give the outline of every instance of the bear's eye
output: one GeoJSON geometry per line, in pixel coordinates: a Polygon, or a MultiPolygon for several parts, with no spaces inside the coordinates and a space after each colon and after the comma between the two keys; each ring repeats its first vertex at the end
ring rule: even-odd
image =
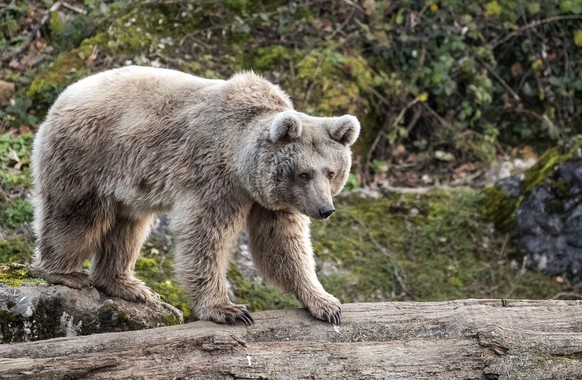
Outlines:
{"type": "Polygon", "coordinates": [[[301,180],[308,181],[311,179],[311,175],[309,173],[303,172],[304,173],[300,173],[298,176],[301,180]]]}
{"type": "Polygon", "coordinates": [[[335,173],[331,171],[329,172],[328,172],[327,176],[329,180],[332,180],[334,178],[335,174],[335,173]]]}

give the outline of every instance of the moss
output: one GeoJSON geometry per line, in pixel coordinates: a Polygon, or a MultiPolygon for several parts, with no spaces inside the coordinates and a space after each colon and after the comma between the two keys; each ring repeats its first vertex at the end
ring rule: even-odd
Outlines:
{"type": "Polygon", "coordinates": [[[81,58],[84,54],[77,48],[72,50],[59,54],[55,60],[42,69],[38,75],[34,79],[28,88],[27,95],[32,99],[43,104],[47,107],[54,101],[60,92],[67,86],[77,80],[87,75],[88,71],[85,67],[85,60],[81,58]]]}
{"type": "MultiPolygon", "coordinates": [[[[139,330],[143,328],[142,324],[134,320],[125,313],[119,310],[113,305],[109,306],[105,306],[100,309],[97,315],[99,322],[99,330],[102,331],[114,332],[139,330]]],[[[93,333],[90,331],[83,331],[82,334],[87,335],[93,333]]]]}
{"type": "Polygon", "coordinates": [[[284,294],[278,289],[263,282],[252,281],[245,278],[235,265],[231,264],[228,273],[228,278],[233,287],[237,298],[237,302],[242,303],[247,305],[251,311],[259,311],[273,309],[295,308],[301,306],[292,294],[284,294]]]}
{"type": "Polygon", "coordinates": [[[515,249],[504,235],[487,227],[487,220],[483,213],[485,198],[483,194],[475,190],[454,190],[449,192],[437,191],[421,194],[402,194],[390,193],[380,200],[354,198],[336,204],[337,211],[329,223],[312,222],[312,235],[315,250],[320,262],[332,263],[337,269],[322,275],[322,281],[327,290],[346,302],[360,301],[403,300],[411,299],[424,301],[463,298],[501,298],[508,297],[541,298],[555,295],[563,289],[562,285],[535,271],[522,272],[511,267],[508,257],[515,249]]]}
{"type": "Polygon", "coordinates": [[[369,91],[373,83],[371,70],[362,58],[357,56],[346,56],[337,51],[334,46],[316,49],[297,63],[297,72],[296,79],[289,85],[299,101],[304,100],[300,108],[305,108],[308,113],[329,115],[334,114],[348,113],[355,114],[364,113],[369,109],[369,105],[362,94],[363,91],[369,91]]]}
{"type": "Polygon", "coordinates": [[[182,288],[177,282],[173,275],[174,263],[174,259],[169,247],[168,239],[158,238],[153,238],[148,241],[142,249],[142,254],[138,259],[136,263],[135,270],[138,277],[142,280],[154,291],[160,295],[162,300],[172,305],[181,310],[184,316],[185,320],[190,320],[191,312],[188,298],[182,288]]]}
{"type": "Polygon", "coordinates": [[[66,331],[61,327],[61,317],[65,309],[59,299],[43,299],[41,298],[36,306],[33,319],[33,332],[34,340],[40,340],[49,339],[57,337],[63,337],[66,335],[66,331]]]}
{"type": "Polygon", "coordinates": [[[0,266],[0,284],[4,284],[13,287],[21,286],[22,284],[27,283],[37,285],[41,283],[47,283],[43,280],[35,277],[31,275],[28,266],[16,263],[13,263],[0,266]]]}
{"type": "Polygon", "coordinates": [[[9,343],[24,342],[24,326],[21,321],[21,316],[17,313],[9,311],[11,310],[0,309],[0,343],[9,343]]]}
{"type": "Polygon", "coordinates": [[[495,184],[487,186],[484,190],[485,198],[485,207],[484,211],[488,219],[492,221],[497,229],[502,232],[508,232],[513,230],[515,225],[515,213],[522,199],[520,196],[508,195],[495,184]]]}
{"type": "Polygon", "coordinates": [[[580,160],[582,156],[579,151],[582,147],[582,136],[578,136],[578,137],[562,145],[547,150],[538,160],[535,165],[526,172],[524,180],[526,193],[535,187],[540,185],[554,173],[556,168],[560,164],[573,160],[580,160]]]}

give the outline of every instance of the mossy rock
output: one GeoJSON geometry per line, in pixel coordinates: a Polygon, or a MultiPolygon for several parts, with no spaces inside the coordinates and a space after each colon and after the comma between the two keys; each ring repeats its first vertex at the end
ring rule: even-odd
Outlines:
{"type": "Polygon", "coordinates": [[[485,190],[486,198],[486,203],[485,214],[495,223],[495,227],[503,232],[512,232],[515,228],[515,214],[521,204],[531,193],[533,189],[546,183],[550,183],[551,187],[563,192],[566,185],[563,181],[554,181],[555,175],[561,164],[568,162],[576,162],[582,160],[582,136],[578,136],[568,141],[548,150],[539,158],[535,165],[526,171],[523,175],[523,179],[518,179],[520,190],[517,192],[508,190],[505,186],[509,180],[503,180],[493,185],[488,186],[485,190]]]}
{"type": "Polygon", "coordinates": [[[19,286],[8,286],[0,283],[0,343],[9,343],[39,340],[66,336],[87,335],[97,333],[126,331],[173,325],[183,323],[182,312],[167,304],[156,300],[143,303],[131,302],[116,298],[108,298],[92,287],[79,290],[57,285],[35,284],[31,280],[26,267],[13,265],[11,271],[5,272],[26,282],[19,286]]]}

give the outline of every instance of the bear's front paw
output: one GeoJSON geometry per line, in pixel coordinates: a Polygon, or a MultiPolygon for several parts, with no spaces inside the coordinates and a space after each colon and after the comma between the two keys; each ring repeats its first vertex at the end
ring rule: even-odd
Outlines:
{"type": "Polygon", "coordinates": [[[340,325],[341,321],[341,302],[335,297],[328,293],[322,294],[311,295],[303,302],[313,316],[319,319],[326,321],[335,325],[340,325]]]}
{"type": "Polygon", "coordinates": [[[229,304],[225,305],[218,305],[211,307],[200,307],[196,309],[198,318],[202,320],[210,320],[219,323],[235,324],[240,321],[244,323],[248,326],[254,322],[249,312],[246,308],[246,305],[234,304],[229,304]]]}

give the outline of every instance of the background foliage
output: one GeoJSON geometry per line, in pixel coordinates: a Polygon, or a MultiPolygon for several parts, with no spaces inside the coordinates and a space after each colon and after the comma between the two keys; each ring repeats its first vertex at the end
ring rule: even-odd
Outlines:
{"type": "MultiPolygon", "coordinates": [[[[18,83],[17,96],[1,111],[3,130],[26,125],[36,126],[58,93],[69,83],[92,72],[129,63],[170,66],[199,75],[226,78],[236,71],[252,69],[281,84],[292,96],[299,110],[319,114],[355,113],[363,121],[364,133],[358,150],[356,172],[366,182],[381,180],[389,167],[395,175],[403,172],[449,172],[468,162],[488,164],[511,147],[531,146],[538,151],[580,132],[582,108],[582,70],[578,69],[582,56],[582,0],[540,1],[415,0],[411,1],[257,1],[253,0],[205,1],[86,1],[74,3],[85,14],[68,9],[53,13],[40,30],[42,38],[31,45],[23,59],[5,59],[1,75],[18,83]]],[[[0,9],[0,17],[7,23],[0,40],[0,49],[10,50],[22,43],[32,20],[38,20],[54,0],[12,2],[0,9]]]]}

